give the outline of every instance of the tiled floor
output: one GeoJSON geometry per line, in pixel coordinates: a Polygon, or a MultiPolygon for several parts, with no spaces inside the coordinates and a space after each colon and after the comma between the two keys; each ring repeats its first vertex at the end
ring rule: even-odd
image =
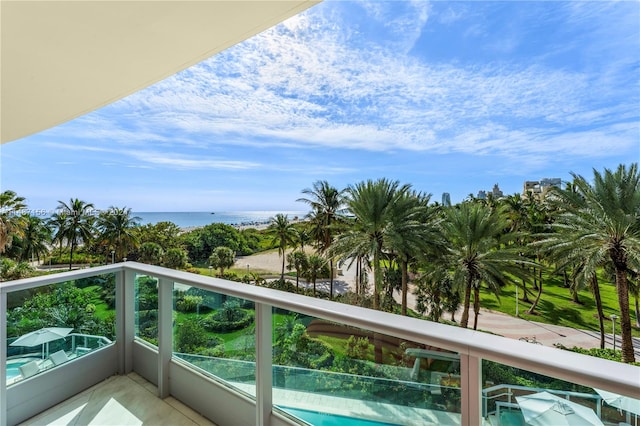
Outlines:
{"type": "Polygon", "coordinates": [[[114,376],[102,382],[25,422],[21,425],[94,425],[105,426],[110,425],[117,426],[150,425],[185,426],[190,425],[216,426],[211,422],[172,397],[163,400],[158,398],[156,387],[135,373],[124,376],[114,376]]]}

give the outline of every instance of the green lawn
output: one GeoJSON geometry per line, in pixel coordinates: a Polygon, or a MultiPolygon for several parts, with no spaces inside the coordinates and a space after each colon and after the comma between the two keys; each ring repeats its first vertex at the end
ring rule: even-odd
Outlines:
{"type": "Polygon", "coordinates": [[[94,315],[98,318],[103,319],[107,319],[115,311],[112,309],[110,309],[101,297],[102,287],[98,285],[84,287],[83,291],[90,296],[90,301],[96,308],[94,315]]]}
{"type": "MultiPolygon", "coordinates": [[[[543,292],[534,314],[527,314],[526,312],[532,304],[522,302],[522,289],[519,289],[519,313],[521,318],[533,321],[570,327],[580,329],[599,331],[599,327],[594,298],[590,291],[584,290],[579,292],[579,305],[572,301],[570,290],[563,286],[563,280],[561,276],[544,277],[543,292]]],[[[486,291],[481,292],[481,306],[485,308],[515,316],[516,305],[515,298],[515,285],[510,285],[502,288],[499,300],[493,295],[486,291]]],[[[601,278],[599,282],[604,315],[607,319],[605,323],[605,331],[611,333],[611,322],[608,317],[613,314],[619,315],[618,303],[615,286],[601,278]]],[[[632,326],[635,326],[634,297],[630,296],[632,326]]],[[[633,335],[640,337],[640,329],[633,327],[633,335]]],[[[536,299],[536,291],[528,296],[532,302],[536,299]]],[[[527,288],[531,289],[530,283],[527,288]]]]}

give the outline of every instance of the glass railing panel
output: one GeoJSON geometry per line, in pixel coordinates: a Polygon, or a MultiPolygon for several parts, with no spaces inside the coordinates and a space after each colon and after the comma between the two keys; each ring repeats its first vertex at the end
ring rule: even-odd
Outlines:
{"type": "Polygon", "coordinates": [[[7,296],[7,384],[11,385],[64,363],[71,362],[78,357],[110,344],[115,340],[115,275],[110,273],[23,290],[9,292],[7,296]]]}
{"type": "Polygon", "coordinates": [[[594,389],[541,374],[486,360],[482,361],[482,380],[483,386],[481,398],[482,402],[483,417],[492,424],[509,425],[525,424],[531,416],[543,416],[547,424],[567,424],[564,416],[569,415],[573,416],[577,413],[583,413],[584,419],[574,424],[599,424],[598,420],[608,423],[617,424],[624,421],[623,416],[614,409],[607,409],[602,403],[602,398],[594,389]],[[589,419],[595,419],[592,423],[589,419]]]}
{"type": "Polygon", "coordinates": [[[135,336],[144,340],[156,346],[158,345],[158,279],[150,276],[138,274],[135,276],[134,289],[135,299],[134,304],[135,314],[135,336]]]}
{"type": "Polygon", "coordinates": [[[174,355],[247,394],[255,397],[256,370],[255,365],[256,356],[255,337],[255,304],[251,301],[180,284],[174,284],[174,355]]]}
{"type": "Polygon", "coordinates": [[[345,416],[369,424],[423,424],[460,425],[460,359],[458,354],[349,326],[280,309],[273,309],[273,403],[279,408],[312,424],[318,414],[337,423],[345,416]]]}

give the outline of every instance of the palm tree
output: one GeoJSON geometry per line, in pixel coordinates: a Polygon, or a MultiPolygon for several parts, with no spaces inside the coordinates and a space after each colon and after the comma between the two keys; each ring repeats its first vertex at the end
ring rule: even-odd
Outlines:
{"type": "MultiPolygon", "coordinates": [[[[530,204],[535,202],[532,195],[528,198],[524,199],[518,193],[508,196],[503,199],[502,202],[505,206],[509,221],[509,231],[516,233],[517,236],[515,242],[516,246],[522,247],[521,256],[524,257],[526,253],[525,247],[528,242],[526,238],[531,234],[527,232],[523,232],[527,227],[527,206],[530,204]]],[[[526,303],[530,303],[528,295],[529,291],[526,286],[526,280],[523,279],[521,283],[523,292],[522,301],[526,303]]]]}
{"type": "Polygon", "coordinates": [[[312,241],[311,238],[311,234],[309,230],[305,228],[295,227],[296,230],[295,245],[299,247],[300,251],[304,252],[305,248],[305,245],[307,245],[312,241]]]}
{"type": "Polygon", "coordinates": [[[22,236],[19,238],[18,242],[21,254],[21,260],[26,261],[35,257],[39,262],[41,256],[45,256],[49,251],[47,243],[51,240],[51,231],[43,220],[34,216],[27,216],[26,223],[22,236]]]}
{"type": "Polygon", "coordinates": [[[295,251],[288,254],[287,257],[287,269],[290,270],[295,269],[296,273],[296,289],[300,288],[299,287],[299,278],[303,272],[307,269],[308,259],[307,255],[302,251],[295,251]]]}
{"type": "Polygon", "coordinates": [[[598,269],[607,264],[613,267],[620,313],[622,362],[634,362],[635,358],[632,344],[628,276],[629,270],[638,270],[640,266],[640,175],[638,171],[638,164],[634,163],[628,167],[621,165],[614,172],[606,168],[603,174],[595,170],[593,185],[581,176],[572,173],[577,190],[577,194],[567,191],[558,191],[558,200],[564,204],[566,211],[558,215],[552,227],[558,232],[545,235],[540,244],[553,254],[555,258],[582,265],[584,277],[593,277],[598,269]]]}
{"type": "Polygon", "coordinates": [[[161,245],[154,242],[146,242],[141,244],[139,248],[139,260],[142,262],[155,265],[160,265],[163,261],[164,251],[161,245]]]}
{"type": "MultiPolygon", "coordinates": [[[[312,237],[317,241],[317,247],[321,253],[327,253],[333,241],[336,230],[336,225],[342,222],[342,218],[341,213],[344,208],[344,204],[345,200],[344,191],[340,191],[333,187],[326,181],[316,181],[313,185],[312,189],[307,188],[301,192],[309,197],[296,200],[309,204],[312,210],[308,216],[311,226],[312,237]]],[[[330,277],[330,298],[333,297],[334,264],[333,258],[329,257],[330,277]]]]}
{"type": "Polygon", "coordinates": [[[138,234],[135,228],[139,225],[140,217],[132,217],[132,212],[130,208],[126,208],[110,207],[109,209],[100,213],[97,225],[100,235],[101,241],[105,247],[112,247],[115,252],[115,258],[120,259],[127,257],[129,250],[135,249],[138,244],[138,234]]]}
{"type": "Polygon", "coordinates": [[[453,283],[464,290],[463,304],[464,308],[460,324],[466,328],[468,324],[471,293],[474,293],[474,329],[476,329],[480,305],[480,289],[482,284],[486,285],[498,297],[499,288],[512,280],[511,276],[521,278],[526,271],[518,266],[527,261],[523,261],[516,250],[501,248],[498,238],[505,243],[513,237],[508,233],[503,232],[508,226],[506,216],[499,210],[493,210],[484,204],[468,202],[464,202],[445,211],[446,218],[443,224],[444,234],[448,241],[449,251],[446,255],[446,262],[453,271],[453,283]]]}
{"type": "Polygon", "coordinates": [[[4,253],[11,246],[14,235],[20,236],[22,233],[22,229],[25,224],[25,219],[22,210],[26,209],[25,198],[17,196],[16,192],[9,190],[0,193],[0,254],[4,253]]]}
{"type": "Polygon", "coordinates": [[[383,290],[383,284],[381,264],[385,251],[398,237],[398,229],[391,226],[394,217],[398,212],[396,205],[400,205],[410,191],[410,185],[400,185],[398,181],[390,181],[384,178],[375,181],[369,180],[347,188],[347,210],[356,217],[351,229],[339,236],[329,254],[335,255],[343,259],[356,258],[365,254],[370,256],[373,262],[374,284],[374,309],[380,309],[380,296],[383,290]]]}
{"type": "Polygon", "coordinates": [[[282,263],[281,280],[284,281],[285,259],[285,255],[286,249],[294,243],[296,235],[295,234],[295,229],[293,225],[284,214],[277,214],[275,217],[271,218],[269,227],[267,229],[267,233],[272,236],[271,245],[277,245],[279,256],[282,257],[282,263]]]}
{"type": "Polygon", "coordinates": [[[64,237],[70,247],[69,270],[71,270],[74,250],[78,245],[84,242],[88,242],[92,236],[93,230],[93,216],[90,214],[95,205],[85,202],[76,198],[70,200],[69,204],[59,201],[58,209],[60,217],[66,217],[66,220],[58,232],[64,237]]]}
{"type": "Polygon", "coordinates": [[[312,282],[313,286],[313,295],[316,296],[316,282],[322,273],[322,271],[326,264],[326,260],[321,257],[317,255],[310,255],[307,260],[306,268],[304,271],[304,275],[307,280],[312,282]]]}
{"type": "Polygon", "coordinates": [[[409,263],[420,258],[425,258],[428,252],[442,251],[444,246],[440,225],[441,217],[437,208],[429,208],[430,195],[425,195],[408,191],[399,197],[392,207],[393,212],[390,218],[390,235],[388,247],[395,256],[401,270],[401,289],[402,293],[401,314],[407,316],[408,274],[409,263]]]}
{"type": "Polygon", "coordinates": [[[63,245],[66,241],[64,233],[68,219],[68,214],[62,211],[58,211],[51,216],[47,223],[48,227],[52,230],[52,243],[54,244],[59,243],[59,256],[62,256],[62,249],[63,245]]]}
{"type": "Polygon", "coordinates": [[[16,262],[10,259],[2,258],[0,261],[0,281],[4,281],[17,280],[24,278],[29,277],[33,271],[33,267],[27,262],[16,262]]]}
{"type": "Polygon", "coordinates": [[[527,206],[527,229],[530,240],[529,245],[530,250],[535,257],[536,261],[533,265],[533,286],[537,291],[536,298],[526,313],[533,314],[541,298],[543,290],[543,269],[542,262],[544,253],[540,250],[534,241],[539,239],[539,234],[543,232],[551,223],[547,204],[545,201],[537,202],[531,200],[527,206]]]}
{"type": "Polygon", "coordinates": [[[215,248],[209,258],[209,264],[214,268],[218,268],[220,271],[220,277],[224,277],[224,270],[233,266],[235,262],[235,253],[230,247],[220,246],[215,248]]]}

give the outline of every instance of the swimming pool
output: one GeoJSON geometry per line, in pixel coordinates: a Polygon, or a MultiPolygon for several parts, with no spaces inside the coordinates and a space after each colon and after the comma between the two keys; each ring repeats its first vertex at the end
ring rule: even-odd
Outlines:
{"type": "Polygon", "coordinates": [[[16,361],[7,361],[6,368],[6,375],[7,381],[21,375],[19,368],[21,366],[31,361],[31,360],[27,359],[27,360],[23,359],[22,360],[16,361]]]}
{"type": "Polygon", "coordinates": [[[300,409],[284,407],[278,407],[283,410],[305,421],[314,426],[397,426],[397,424],[354,418],[338,415],[300,409]]]}

